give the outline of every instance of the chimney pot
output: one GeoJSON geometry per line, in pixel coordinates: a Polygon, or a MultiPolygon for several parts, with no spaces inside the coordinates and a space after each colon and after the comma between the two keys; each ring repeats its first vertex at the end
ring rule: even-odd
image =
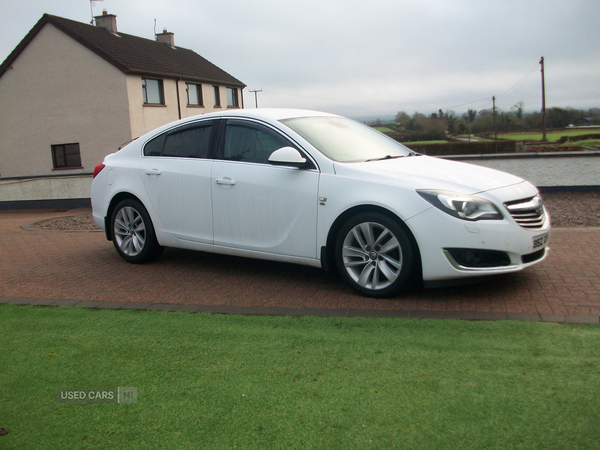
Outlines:
{"type": "Polygon", "coordinates": [[[168,32],[166,28],[164,28],[162,33],[156,35],[156,38],[157,42],[164,43],[172,47],[174,47],[174,33],[170,32],[168,32]]]}
{"type": "Polygon", "coordinates": [[[107,29],[110,32],[116,34],[117,32],[117,27],[116,18],[117,16],[112,14],[108,14],[106,10],[103,10],[102,15],[94,17],[96,26],[107,29]]]}

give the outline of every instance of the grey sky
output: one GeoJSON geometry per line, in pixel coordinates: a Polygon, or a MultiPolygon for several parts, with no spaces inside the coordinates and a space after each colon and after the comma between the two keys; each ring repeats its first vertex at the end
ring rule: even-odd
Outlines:
{"type": "MultiPolygon", "coordinates": [[[[547,106],[583,108],[600,107],[600,1],[596,0],[359,0],[105,0],[94,2],[94,15],[100,15],[103,9],[116,16],[119,31],[152,39],[155,19],[157,32],[165,28],[175,33],[175,44],[195,51],[248,85],[244,98],[246,107],[254,107],[254,96],[248,90],[263,89],[258,95],[259,107],[295,107],[328,111],[354,117],[394,114],[398,111],[430,113],[442,108],[462,113],[468,108],[479,110],[491,107],[491,98],[495,95],[498,108],[509,110],[516,102],[523,101],[527,111],[541,108],[540,57],[545,56],[547,106]]],[[[87,23],[91,20],[90,2],[86,0],[0,0],[0,16],[4,19],[0,34],[0,60],[4,60],[45,12],[87,23]]]]}

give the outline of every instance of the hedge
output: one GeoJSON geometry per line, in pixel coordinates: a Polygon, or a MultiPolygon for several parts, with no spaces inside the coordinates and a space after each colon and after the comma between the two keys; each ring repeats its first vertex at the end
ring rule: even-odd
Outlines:
{"type": "Polygon", "coordinates": [[[417,142],[403,144],[412,150],[419,153],[432,156],[457,155],[470,155],[483,154],[506,153],[516,153],[516,141],[500,141],[498,142],[453,142],[441,144],[420,144],[417,142]]]}

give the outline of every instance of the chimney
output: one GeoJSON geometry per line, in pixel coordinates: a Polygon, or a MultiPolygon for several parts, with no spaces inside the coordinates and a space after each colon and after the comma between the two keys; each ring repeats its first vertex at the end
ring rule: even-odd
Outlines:
{"type": "Polygon", "coordinates": [[[164,43],[172,47],[174,47],[174,33],[170,32],[168,32],[166,28],[164,28],[162,33],[156,35],[157,42],[164,43]]]}
{"type": "Polygon", "coordinates": [[[106,10],[103,10],[102,15],[94,17],[96,24],[96,26],[107,29],[110,33],[116,34],[117,32],[116,15],[108,14],[106,10]]]}

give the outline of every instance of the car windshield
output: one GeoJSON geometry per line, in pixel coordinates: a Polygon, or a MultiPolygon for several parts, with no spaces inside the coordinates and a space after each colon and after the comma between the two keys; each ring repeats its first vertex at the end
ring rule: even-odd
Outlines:
{"type": "Polygon", "coordinates": [[[386,159],[410,156],[412,152],[398,142],[367,126],[343,117],[325,117],[307,117],[287,119],[281,121],[301,136],[330,159],[341,162],[354,162],[386,159]]]}

